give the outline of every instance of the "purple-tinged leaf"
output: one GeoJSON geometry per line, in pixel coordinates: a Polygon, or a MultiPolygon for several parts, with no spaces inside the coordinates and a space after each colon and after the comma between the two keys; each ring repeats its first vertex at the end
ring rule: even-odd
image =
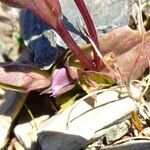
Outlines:
{"type": "Polygon", "coordinates": [[[22,7],[25,8],[30,9],[32,11],[38,16],[46,23],[51,27],[55,29],[56,29],[57,24],[61,21],[62,21],[62,13],[60,5],[59,0],[0,0],[2,2],[10,6],[22,8],[22,7]]]}
{"type": "Polygon", "coordinates": [[[100,47],[102,51],[105,55],[105,52],[109,52],[111,51],[118,55],[122,54],[123,53],[132,49],[133,47],[142,42],[142,38],[139,32],[131,29],[129,26],[124,26],[117,28],[107,33],[99,38],[100,47]]]}
{"type": "Polygon", "coordinates": [[[34,13],[38,15],[42,20],[53,28],[56,28],[57,23],[61,20],[62,20],[62,14],[60,6],[59,0],[0,0],[2,2],[10,6],[22,8],[26,8],[31,10],[35,12],[34,13]]]}
{"type": "Polygon", "coordinates": [[[28,6],[29,3],[31,3],[31,0],[0,0],[0,2],[1,2],[13,7],[23,8],[28,6]]]}
{"type": "Polygon", "coordinates": [[[117,66],[120,70],[124,76],[129,77],[132,72],[132,78],[135,79],[139,78],[143,73],[146,69],[147,68],[149,67],[149,63],[148,61],[150,58],[150,36],[148,37],[147,37],[144,41],[133,48],[129,51],[125,53],[124,53],[118,57],[116,64],[117,66]],[[133,70],[133,66],[135,62],[136,57],[137,59],[138,53],[142,50],[141,54],[137,63],[135,70],[133,70]]]}
{"type": "Polygon", "coordinates": [[[39,89],[48,87],[49,86],[51,81],[49,72],[38,69],[38,68],[27,65],[21,64],[17,64],[12,63],[8,64],[1,64],[0,67],[0,87],[7,89],[23,92],[28,92],[30,91],[39,89]]]}
{"type": "MultiPolygon", "coordinates": [[[[104,51],[106,51],[106,50],[115,52],[116,55],[117,53],[117,59],[115,63],[115,65],[119,70],[124,78],[128,79],[131,74],[132,74],[132,79],[136,79],[140,77],[143,73],[145,70],[145,69],[149,67],[148,59],[150,59],[150,52],[149,54],[150,46],[150,32],[145,33],[145,35],[142,43],[142,37],[138,31],[133,30],[126,26],[123,27],[119,28],[118,28],[108,33],[99,39],[101,42],[101,46],[104,51]],[[141,51],[140,57],[137,59],[139,59],[135,69],[135,71],[133,67],[138,56],[140,51],[141,51]],[[112,47],[114,49],[109,49],[112,47]]],[[[114,75],[107,70],[105,69],[101,71],[103,72],[102,73],[106,74],[111,77],[114,78],[114,75]]]]}
{"type": "Polygon", "coordinates": [[[43,21],[51,27],[55,29],[56,29],[58,23],[61,22],[63,17],[62,18],[62,13],[60,5],[59,0],[32,0],[30,3],[32,4],[29,6],[29,10],[30,9],[36,13],[34,14],[37,14],[42,20],[43,21]]]}

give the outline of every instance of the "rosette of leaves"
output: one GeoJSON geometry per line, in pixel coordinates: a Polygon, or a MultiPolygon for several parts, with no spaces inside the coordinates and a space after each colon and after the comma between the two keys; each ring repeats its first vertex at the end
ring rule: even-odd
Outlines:
{"type": "Polygon", "coordinates": [[[67,30],[67,29],[63,23],[63,18],[60,4],[58,0],[12,0],[0,0],[2,2],[14,7],[25,8],[32,10],[38,17],[50,27],[54,29],[60,36],[65,42],[69,49],[63,58],[63,65],[59,66],[57,65],[54,67],[52,72],[48,71],[40,70],[40,69],[30,65],[20,64],[0,64],[0,86],[4,88],[15,90],[21,92],[28,92],[39,89],[43,93],[48,93],[52,96],[56,98],[57,104],[62,106],[62,109],[64,109],[64,103],[66,104],[65,107],[72,104],[76,99],[90,92],[106,86],[110,86],[119,82],[128,83],[129,78],[136,79],[140,77],[143,73],[149,66],[148,60],[150,56],[149,49],[150,51],[150,32],[145,33],[144,40],[142,36],[139,32],[131,29],[127,26],[120,27],[115,29],[99,38],[97,36],[96,30],[83,0],[74,0],[79,10],[86,25],[85,34],[89,40],[89,44],[79,47],[67,30]]]}

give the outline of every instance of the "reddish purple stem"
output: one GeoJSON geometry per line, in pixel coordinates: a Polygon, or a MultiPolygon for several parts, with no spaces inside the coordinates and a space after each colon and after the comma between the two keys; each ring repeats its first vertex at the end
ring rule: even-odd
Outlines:
{"type": "MultiPolygon", "coordinates": [[[[74,0],[82,16],[87,27],[88,31],[89,34],[91,39],[93,40],[99,50],[99,44],[96,30],[94,26],[94,24],[92,20],[88,10],[83,0],[74,0]]],[[[96,67],[97,70],[99,71],[101,67],[101,61],[94,49],[93,48],[94,59],[96,67]]]]}
{"type": "Polygon", "coordinates": [[[96,70],[95,69],[91,61],[91,60],[88,59],[80,48],[76,43],[73,38],[72,38],[70,34],[66,28],[63,23],[59,23],[58,25],[57,23],[56,31],[67,45],[69,48],[79,60],[82,65],[88,69],[92,70],[96,70]]]}

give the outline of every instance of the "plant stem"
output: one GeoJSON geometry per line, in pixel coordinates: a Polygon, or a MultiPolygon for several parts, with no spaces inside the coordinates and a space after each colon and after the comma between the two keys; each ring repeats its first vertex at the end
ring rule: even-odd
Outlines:
{"type": "Polygon", "coordinates": [[[58,24],[55,30],[56,30],[56,31],[60,36],[66,44],[68,47],[74,54],[79,60],[81,64],[85,67],[87,68],[85,69],[95,70],[95,69],[92,63],[91,63],[92,61],[88,59],[80,48],[76,43],[66,28],[62,22],[58,24]]]}
{"type": "MultiPolygon", "coordinates": [[[[83,0],[74,0],[82,16],[87,27],[90,38],[93,40],[98,49],[99,49],[99,44],[96,30],[94,26],[94,24],[92,20],[88,10],[83,0]]],[[[101,61],[100,56],[99,58],[97,54],[94,49],[93,47],[94,61],[96,66],[96,70],[99,71],[101,68],[101,63],[102,65],[101,61]]]]}

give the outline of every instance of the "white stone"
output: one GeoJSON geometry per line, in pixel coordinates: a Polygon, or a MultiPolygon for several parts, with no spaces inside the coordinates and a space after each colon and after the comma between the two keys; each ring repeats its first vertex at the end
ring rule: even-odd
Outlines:
{"type": "Polygon", "coordinates": [[[62,113],[54,116],[44,123],[43,124],[38,133],[38,139],[41,145],[42,149],[43,150],[48,150],[49,147],[51,147],[51,150],[56,150],[61,148],[61,150],[75,150],[83,147],[86,143],[95,138],[98,137],[102,136],[107,130],[107,128],[120,122],[128,116],[129,116],[132,111],[136,111],[136,106],[135,102],[131,98],[127,96],[123,97],[118,93],[114,91],[107,91],[98,95],[95,101],[90,97],[84,100],[80,100],[76,102],[69,108],[62,113]]]}
{"type": "Polygon", "coordinates": [[[3,115],[0,115],[0,148],[1,150],[6,143],[8,139],[7,138],[10,128],[12,121],[11,117],[3,115]]]}
{"type": "Polygon", "coordinates": [[[18,125],[14,128],[14,131],[15,135],[21,144],[27,149],[34,150],[34,149],[36,150],[37,146],[38,146],[37,143],[37,131],[40,126],[42,122],[49,118],[49,116],[47,115],[43,116],[42,116],[31,121],[30,122],[18,125]]]}

